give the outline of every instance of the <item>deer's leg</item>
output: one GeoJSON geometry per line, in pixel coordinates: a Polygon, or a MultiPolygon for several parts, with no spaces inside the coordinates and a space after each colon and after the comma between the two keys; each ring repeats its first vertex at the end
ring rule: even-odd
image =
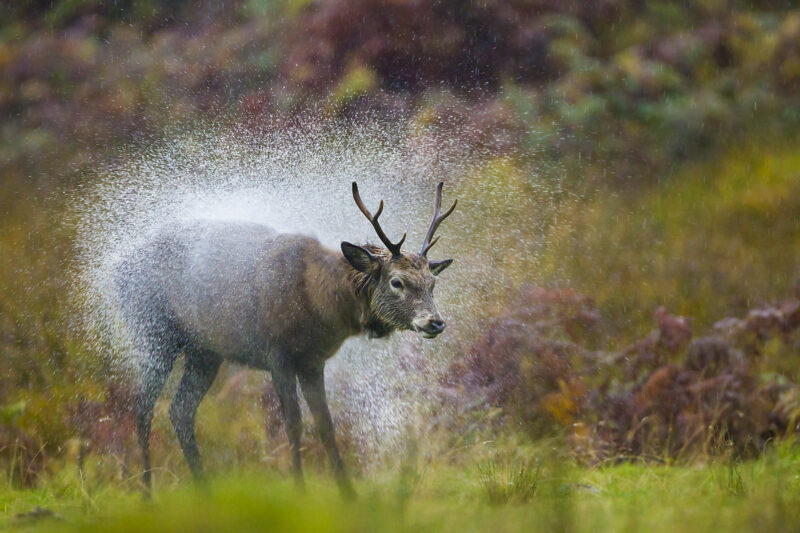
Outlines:
{"type": "Polygon", "coordinates": [[[336,443],[334,426],[327,402],[324,381],[324,367],[301,371],[298,375],[304,396],[314,419],[317,430],[328,455],[335,478],[343,495],[350,498],[356,496],[347,474],[336,443]]]}
{"type": "Polygon", "coordinates": [[[199,405],[211,386],[219,370],[222,359],[214,353],[187,347],[185,355],[185,369],[177,392],[170,406],[169,415],[186,460],[196,480],[203,477],[203,469],[194,429],[196,412],[199,405]]]}
{"type": "Polygon", "coordinates": [[[172,369],[177,353],[177,349],[157,351],[152,350],[140,370],[140,377],[141,381],[134,405],[138,442],[141,450],[143,463],[143,481],[148,494],[152,487],[150,452],[150,434],[155,404],[172,369]]]}
{"type": "Polygon", "coordinates": [[[285,427],[291,448],[293,465],[293,474],[298,487],[304,487],[304,482],[302,470],[301,451],[302,420],[297,395],[297,379],[294,369],[289,365],[277,365],[272,371],[273,383],[281,406],[285,427]]]}

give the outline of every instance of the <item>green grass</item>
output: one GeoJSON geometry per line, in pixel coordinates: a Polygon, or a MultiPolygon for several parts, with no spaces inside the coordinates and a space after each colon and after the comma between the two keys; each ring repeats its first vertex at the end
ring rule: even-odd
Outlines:
{"type": "MultiPolygon", "coordinates": [[[[308,476],[307,492],[299,493],[287,477],[248,468],[215,477],[202,486],[161,478],[166,485],[156,491],[152,501],[145,501],[131,482],[88,484],[67,467],[34,490],[0,488],[0,509],[5,527],[34,531],[301,531],[592,531],[800,531],[800,451],[796,444],[782,443],[758,460],[746,462],[723,460],[685,465],[623,464],[587,468],[547,458],[550,454],[525,448],[494,455],[491,463],[467,462],[458,466],[434,462],[427,465],[384,470],[356,480],[359,497],[354,503],[341,500],[330,477],[319,471],[308,476]],[[39,518],[18,516],[40,506],[56,515],[39,518]]],[[[467,450],[463,457],[481,456],[484,450],[467,450]]]]}
{"type": "Polygon", "coordinates": [[[567,284],[592,297],[616,325],[624,343],[653,328],[652,313],[660,305],[666,305],[670,311],[692,317],[700,332],[724,316],[740,315],[762,302],[787,298],[800,286],[800,223],[800,139],[788,137],[772,143],[763,142],[734,146],[709,161],[687,165],[679,172],[646,189],[615,193],[606,190],[594,192],[591,199],[565,202],[545,241],[546,245],[537,266],[537,275],[546,282],[559,285],[567,284]]]}

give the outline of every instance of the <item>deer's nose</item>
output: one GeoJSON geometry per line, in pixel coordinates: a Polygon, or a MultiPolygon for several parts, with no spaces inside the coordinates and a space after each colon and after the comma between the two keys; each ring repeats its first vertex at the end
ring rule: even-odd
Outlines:
{"type": "Polygon", "coordinates": [[[428,325],[428,328],[431,333],[438,334],[442,332],[445,328],[445,322],[441,319],[431,319],[428,325]]]}

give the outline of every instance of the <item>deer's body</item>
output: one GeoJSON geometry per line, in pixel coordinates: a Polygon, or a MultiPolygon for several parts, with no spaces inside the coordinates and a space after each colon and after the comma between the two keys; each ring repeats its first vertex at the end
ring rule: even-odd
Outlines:
{"type": "MultiPolygon", "coordinates": [[[[352,493],[335,441],[334,430],[325,395],[323,366],[347,338],[364,332],[378,338],[398,329],[411,329],[432,338],[445,329],[432,300],[433,276],[448,266],[450,261],[432,262],[422,254],[401,253],[398,245],[388,251],[374,246],[360,247],[343,242],[341,252],[331,251],[310,237],[276,233],[263,225],[209,221],[164,228],[122,259],[115,272],[120,308],[141,355],[141,383],[137,401],[137,428],[145,464],[144,482],[150,487],[149,435],[154,406],[179,352],[185,354],[184,374],[170,409],[170,417],[190,468],[197,477],[203,473],[194,432],[194,419],[198,405],[212,384],[222,361],[226,359],[270,372],[281,406],[292,450],[295,476],[302,483],[300,451],[301,422],[296,388],[299,382],[342,491],[352,493]]],[[[384,240],[376,220],[362,207],[384,240]]],[[[437,215],[442,191],[437,189],[437,215]]],[[[427,245],[438,222],[425,240],[427,245]]],[[[354,185],[355,200],[362,206],[354,185]]]]}
{"type": "Polygon", "coordinates": [[[264,370],[271,370],[271,361],[278,353],[313,355],[326,359],[333,355],[346,338],[362,331],[361,316],[367,308],[362,298],[358,298],[349,277],[352,269],[340,252],[329,250],[312,238],[289,234],[277,234],[266,226],[233,222],[198,222],[190,225],[163,230],[134,252],[120,266],[121,280],[134,279],[135,292],[123,300],[123,305],[141,307],[133,311],[150,315],[155,311],[170,314],[187,338],[224,358],[264,370]]]}

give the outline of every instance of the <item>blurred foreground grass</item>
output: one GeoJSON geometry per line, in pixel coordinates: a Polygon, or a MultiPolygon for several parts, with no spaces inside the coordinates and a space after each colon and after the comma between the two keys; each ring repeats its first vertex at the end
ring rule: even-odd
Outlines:
{"type": "MultiPolygon", "coordinates": [[[[207,485],[196,487],[185,481],[178,483],[162,475],[161,479],[170,485],[157,490],[151,503],[144,501],[133,482],[93,486],[67,467],[36,489],[19,491],[7,486],[0,488],[0,507],[6,528],[42,531],[67,530],[105,531],[510,531],[798,531],[800,525],[800,450],[796,443],[782,442],[756,461],[743,462],[723,459],[686,466],[629,463],[589,468],[576,466],[540,444],[491,451],[489,458],[455,466],[437,458],[424,466],[412,465],[357,481],[359,500],[345,503],[338,495],[331,479],[319,471],[311,476],[306,494],[297,493],[288,477],[280,478],[254,469],[212,478],[207,485]],[[39,505],[53,515],[37,517],[27,515],[39,505]]],[[[477,458],[486,455],[486,444],[466,456],[477,458]]]]}

